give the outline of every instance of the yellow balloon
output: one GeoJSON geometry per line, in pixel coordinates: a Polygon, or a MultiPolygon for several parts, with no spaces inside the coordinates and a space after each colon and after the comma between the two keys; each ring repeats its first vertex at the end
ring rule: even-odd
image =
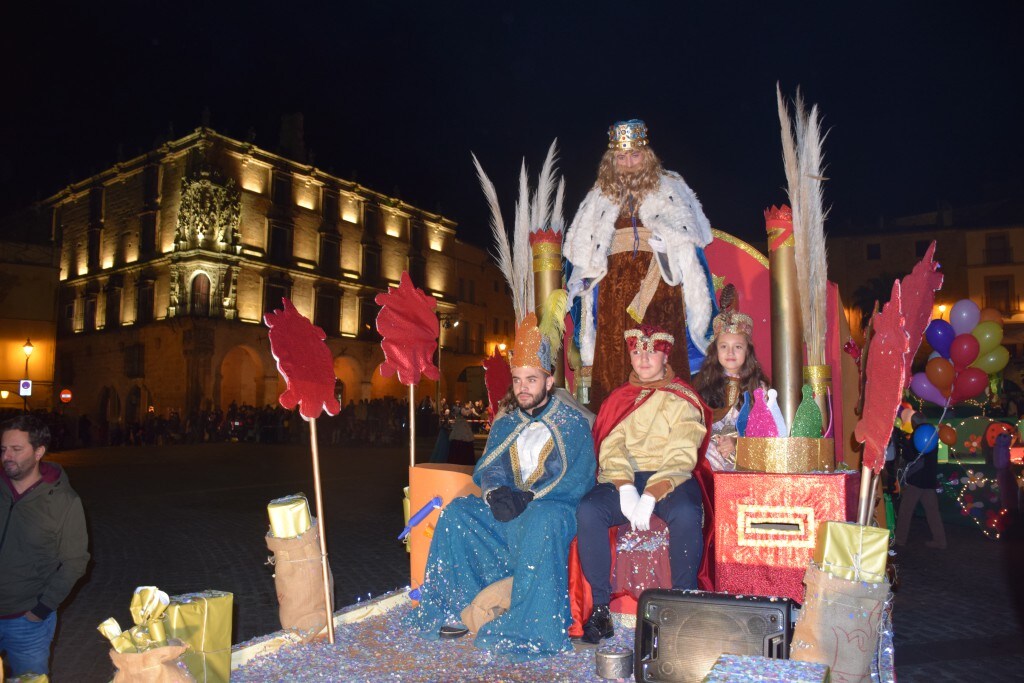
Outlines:
{"type": "Polygon", "coordinates": [[[1000,345],[1003,335],[1003,329],[1001,325],[993,321],[985,321],[978,324],[971,333],[979,341],[979,358],[985,355],[1000,345]]]}
{"type": "Polygon", "coordinates": [[[1003,345],[998,347],[979,357],[972,365],[990,375],[997,373],[1003,369],[1008,363],[1010,358],[1008,350],[1003,345]]]}
{"type": "Polygon", "coordinates": [[[907,420],[901,425],[900,429],[904,432],[908,434],[913,434],[914,428],[911,421],[907,420]]]}

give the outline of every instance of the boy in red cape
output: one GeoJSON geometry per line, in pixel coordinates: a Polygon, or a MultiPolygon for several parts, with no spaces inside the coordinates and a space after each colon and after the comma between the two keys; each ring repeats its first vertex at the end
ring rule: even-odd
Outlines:
{"type": "Polygon", "coordinates": [[[702,538],[702,522],[711,530],[710,487],[698,482],[698,478],[710,482],[710,470],[704,455],[708,446],[711,411],[688,383],[676,376],[666,361],[675,339],[661,328],[644,325],[624,333],[633,370],[627,382],[613,391],[602,403],[594,428],[594,442],[599,445],[599,482],[581,501],[577,511],[579,559],[590,595],[578,595],[587,588],[577,583],[574,598],[574,620],[586,615],[588,601],[594,609],[582,628],[582,639],[591,644],[614,635],[610,613],[612,546],[609,529],[627,523],[637,530],[649,530],[652,513],[658,516],[669,526],[669,552],[673,589],[711,588],[708,572],[710,536],[702,538]]]}

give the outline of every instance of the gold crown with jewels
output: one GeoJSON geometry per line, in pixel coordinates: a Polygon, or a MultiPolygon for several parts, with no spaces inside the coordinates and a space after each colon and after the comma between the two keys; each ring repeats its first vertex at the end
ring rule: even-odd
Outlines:
{"type": "Polygon", "coordinates": [[[636,118],[631,120],[615,122],[609,129],[609,149],[628,150],[639,149],[648,146],[648,132],[645,122],[636,118]]]}

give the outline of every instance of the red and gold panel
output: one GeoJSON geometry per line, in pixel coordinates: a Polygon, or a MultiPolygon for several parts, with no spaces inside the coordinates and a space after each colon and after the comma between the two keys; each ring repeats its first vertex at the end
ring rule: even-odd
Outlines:
{"type": "Polygon", "coordinates": [[[802,578],[814,551],[819,525],[825,521],[851,521],[856,517],[859,473],[851,472],[820,474],[785,474],[730,472],[715,472],[715,587],[717,591],[751,595],[789,597],[799,602],[803,601],[802,578]]]}

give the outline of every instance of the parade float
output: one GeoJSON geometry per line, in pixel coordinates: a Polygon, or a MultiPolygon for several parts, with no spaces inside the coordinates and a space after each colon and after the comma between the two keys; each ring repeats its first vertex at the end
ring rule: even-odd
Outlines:
{"type": "MultiPolygon", "coordinates": [[[[737,444],[735,471],[716,471],[705,489],[705,539],[709,562],[699,591],[667,591],[667,530],[655,523],[650,530],[613,529],[615,636],[593,649],[580,648],[536,661],[516,662],[474,647],[472,637],[443,643],[410,636],[400,618],[416,605],[433,534],[444,507],[459,496],[480,495],[467,466],[416,463],[414,421],[410,415],[410,469],[402,539],[409,547],[410,585],[334,613],[324,537],[302,496],[271,501],[269,543],[278,565],[295,564],[298,588],[278,585],[283,630],[230,648],[231,680],[593,681],[635,678],[640,681],[894,681],[893,628],[900,620],[890,607],[889,544],[879,479],[894,426],[899,427],[905,386],[912,385],[910,366],[929,325],[934,297],[942,282],[932,246],[910,274],[893,283],[891,298],[874,317],[864,349],[852,345],[837,287],[827,280],[819,118],[797,98],[793,119],[780,93],[779,108],[790,205],[765,210],[767,254],[718,229],[704,251],[716,292],[729,282],[743,294],[743,311],[754,320],[755,340],[773,388],[749,397],[737,444]]],[[[494,188],[477,166],[495,217],[496,252],[507,274],[519,280],[513,292],[528,292],[515,308],[533,313],[563,340],[555,374],[564,400],[583,399],[586,371],[574,346],[574,323],[564,291],[566,264],[562,256],[561,184],[555,181],[553,144],[535,192],[529,189],[524,168],[511,240],[501,220],[494,188]]],[[[222,639],[210,646],[211,628],[224,616],[214,593],[168,598],[149,586],[132,602],[135,627],[122,633],[116,624],[103,624],[121,671],[117,680],[227,680],[222,639]],[[132,677],[123,657],[163,652],[172,670],[183,650],[191,658],[164,678],[132,677]],[[166,627],[164,614],[182,612],[184,603],[199,611],[198,625],[166,627]]],[[[408,386],[411,410],[420,376],[437,377],[432,358],[439,334],[434,302],[404,274],[400,285],[379,296],[378,326],[387,360],[382,368],[408,386]]],[[[289,385],[281,404],[300,404],[310,425],[314,473],[317,469],[315,420],[322,410],[332,411],[333,370],[320,361],[323,335],[284,301],[284,312],[268,314],[276,358],[289,385]]],[[[976,386],[956,390],[956,372],[973,377],[966,351],[949,361],[955,372],[947,386],[944,373],[929,399],[948,403],[976,386]]],[[[506,361],[500,355],[484,360],[493,403],[511,381],[506,361]]],[[[573,596],[572,636],[590,607],[573,596]]],[[[940,429],[920,435],[920,450],[932,448],[940,429]]],[[[319,521],[323,504],[317,476],[316,499],[319,521]]],[[[570,595],[576,587],[570,565],[570,595]]]]}

